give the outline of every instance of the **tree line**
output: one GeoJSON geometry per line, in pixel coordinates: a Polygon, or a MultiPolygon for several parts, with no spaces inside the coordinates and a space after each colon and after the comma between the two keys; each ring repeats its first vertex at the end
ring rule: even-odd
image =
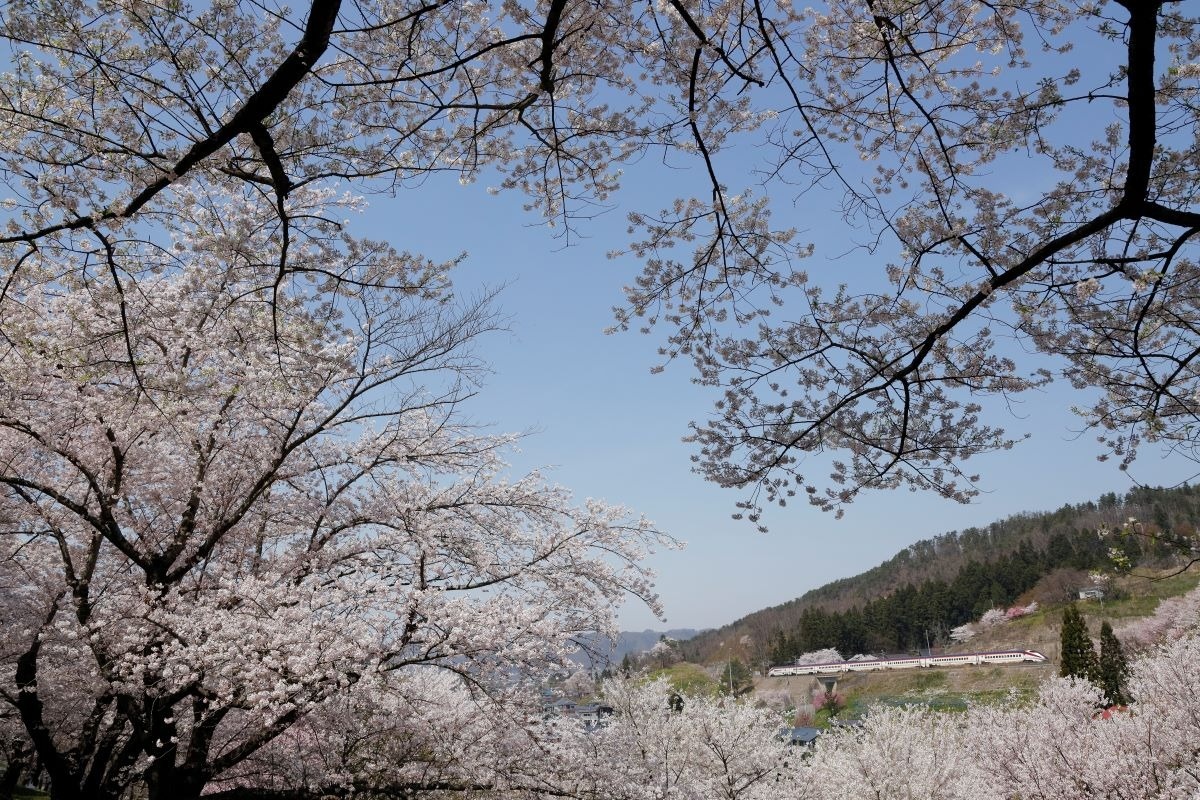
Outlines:
{"type": "Polygon", "coordinates": [[[1094,543],[1097,537],[1081,531],[1072,536],[1058,534],[1052,540],[1053,546],[1037,551],[1025,540],[1016,552],[988,562],[969,561],[951,581],[931,580],[917,585],[907,584],[890,594],[840,613],[811,607],[803,612],[798,626],[790,630],[778,629],[769,641],[771,662],[787,662],[802,653],[832,646],[845,654],[914,650],[946,642],[950,629],[978,618],[989,609],[1009,606],[1050,571],[1063,567],[1085,569],[1098,565],[1104,557],[1103,549],[1094,543]]]}

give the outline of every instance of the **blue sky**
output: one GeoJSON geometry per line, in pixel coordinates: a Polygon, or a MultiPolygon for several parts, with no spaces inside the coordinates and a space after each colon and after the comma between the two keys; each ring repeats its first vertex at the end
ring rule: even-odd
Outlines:
{"type": "MultiPolygon", "coordinates": [[[[666,612],[665,626],[637,602],[625,607],[620,618],[625,629],[719,626],[759,608],[784,602],[826,582],[869,569],[917,539],[991,522],[1017,512],[1047,510],[1130,489],[1134,480],[1149,485],[1173,485],[1194,478],[1198,465],[1180,460],[1166,461],[1148,447],[1127,475],[1095,459],[1099,451],[1092,434],[1079,435],[1080,420],[1069,411],[1081,396],[1063,381],[1042,392],[1025,394],[1010,410],[996,403],[989,421],[1032,438],[1010,451],[974,459],[967,465],[982,475],[984,494],[966,506],[927,493],[873,492],[858,500],[841,520],[802,503],[767,512],[768,535],[730,517],[741,494],[706,483],[691,472],[690,446],[682,442],[689,422],[711,412],[713,394],[691,383],[690,363],[680,363],[652,376],[660,338],[632,332],[605,336],[623,287],[640,272],[634,259],[609,260],[605,253],[624,244],[626,211],[659,209],[703,178],[694,169],[665,167],[649,156],[629,167],[617,209],[582,224],[569,246],[538,218],[522,210],[519,195],[489,195],[484,181],[461,187],[453,174],[435,176],[392,197],[372,196],[366,233],[435,259],[468,253],[455,282],[466,294],[505,283],[498,305],[511,319],[511,331],[485,340],[480,352],[496,371],[467,411],[500,431],[531,431],[513,462],[516,470],[539,468],[580,497],[596,497],[637,510],[689,545],[684,551],[663,553],[653,559],[666,612]]],[[[775,227],[797,226],[802,241],[817,240],[817,253],[803,264],[815,283],[878,287],[887,253],[871,256],[853,248],[867,236],[847,226],[835,211],[839,197],[815,190],[796,203],[778,202],[775,227]]],[[[993,186],[1018,197],[1055,178],[1019,155],[995,168],[993,186]]],[[[1091,140],[1114,115],[1113,108],[1086,106],[1061,123],[1074,139],[1091,140]]],[[[1106,71],[1114,54],[1092,43],[1086,51],[1058,57],[1106,71]]],[[[744,177],[754,153],[722,153],[744,177]]]]}
{"type": "MultiPolygon", "coordinates": [[[[986,493],[966,507],[927,493],[874,492],[857,501],[840,521],[803,503],[768,512],[768,535],[730,517],[739,494],[705,482],[690,472],[690,446],[682,442],[688,420],[710,413],[711,395],[690,383],[690,365],[682,363],[652,376],[658,339],[634,333],[604,335],[623,285],[637,273],[638,264],[604,257],[624,233],[624,210],[610,213],[583,226],[584,237],[566,247],[544,224],[521,210],[517,196],[489,196],[481,185],[463,187],[449,179],[391,197],[371,197],[370,235],[386,235],[395,245],[438,258],[469,252],[456,280],[461,292],[504,283],[499,307],[511,318],[511,330],[485,340],[480,352],[496,371],[467,411],[476,419],[504,431],[531,431],[513,462],[516,469],[545,468],[550,479],[572,489],[578,495],[631,506],[689,545],[684,551],[662,553],[653,559],[669,627],[714,627],[760,608],[789,600],[822,583],[868,569],[912,542],[945,531],[981,525],[1016,512],[1050,509],[1131,487],[1131,480],[1110,464],[1097,463],[1094,437],[1074,434],[1080,425],[1068,408],[1080,398],[1065,384],[1026,397],[1001,423],[1014,432],[1031,432],[1034,438],[1011,451],[975,459],[986,493]]],[[[1192,476],[1194,464],[1165,462],[1148,450],[1130,472],[1145,484],[1169,486],[1192,476]]],[[[860,256],[829,261],[820,251],[805,265],[816,277],[836,271],[840,279],[875,279],[879,262],[860,256]]],[[[625,607],[620,618],[625,629],[664,628],[641,604],[625,607]]]]}

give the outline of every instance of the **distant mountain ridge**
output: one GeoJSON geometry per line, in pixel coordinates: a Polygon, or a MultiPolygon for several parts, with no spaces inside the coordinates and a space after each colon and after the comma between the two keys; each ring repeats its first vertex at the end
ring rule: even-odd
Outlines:
{"type": "Polygon", "coordinates": [[[582,647],[577,660],[592,669],[601,670],[608,666],[617,666],[627,654],[632,656],[650,649],[659,641],[661,636],[680,641],[687,641],[702,632],[691,628],[677,628],[664,631],[646,629],[642,631],[620,631],[616,642],[598,637],[593,638],[582,647]]]}
{"type": "Polygon", "coordinates": [[[680,641],[690,640],[699,634],[700,630],[689,628],[678,628],[665,631],[658,631],[647,629],[640,632],[624,631],[620,632],[615,648],[615,661],[619,663],[625,654],[636,654],[650,649],[659,641],[661,636],[680,641]]]}

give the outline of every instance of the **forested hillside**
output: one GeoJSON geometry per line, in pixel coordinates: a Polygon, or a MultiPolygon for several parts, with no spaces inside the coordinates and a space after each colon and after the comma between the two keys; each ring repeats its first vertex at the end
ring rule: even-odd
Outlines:
{"type": "Polygon", "coordinates": [[[1124,495],[1109,492],[1093,502],[1065,506],[1053,512],[1018,514],[984,527],[949,532],[916,542],[886,562],[860,575],[833,581],[784,604],[756,612],[722,628],[703,633],[683,645],[687,659],[703,662],[735,655],[755,663],[786,661],[805,651],[834,646],[844,653],[910,650],[947,642],[949,631],[992,608],[1009,606],[1019,599],[1061,602],[1069,599],[1094,570],[1111,569],[1110,549],[1115,547],[1135,565],[1162,566],[1179,556],[1171,540],[1192,536],[1200,525],[1200,488],[1185,486],[1173,489],[1139,488],[1124,495]],[[1119,530],[1131,517],[1139,521],[1137,534],[1104,536],[1099,532],[1119,530]]]}

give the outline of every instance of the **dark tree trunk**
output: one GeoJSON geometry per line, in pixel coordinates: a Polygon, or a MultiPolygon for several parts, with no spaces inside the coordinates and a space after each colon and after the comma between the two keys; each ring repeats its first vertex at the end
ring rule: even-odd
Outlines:
{"type": "Polygon", "coordinates": [[[204,782],[182,770],[173,768],[161,770],[150,770],[147,775],[147,800],[198,800],[204,787],[204,782]]]}
{"type": "Polygon", "coordinates": [[[0,778],[0,800],[12,800],[13,792],[17,785],[28,764],[28,751],[22,742],[15,742],[8,755],[6,768],[0,778]]]}

